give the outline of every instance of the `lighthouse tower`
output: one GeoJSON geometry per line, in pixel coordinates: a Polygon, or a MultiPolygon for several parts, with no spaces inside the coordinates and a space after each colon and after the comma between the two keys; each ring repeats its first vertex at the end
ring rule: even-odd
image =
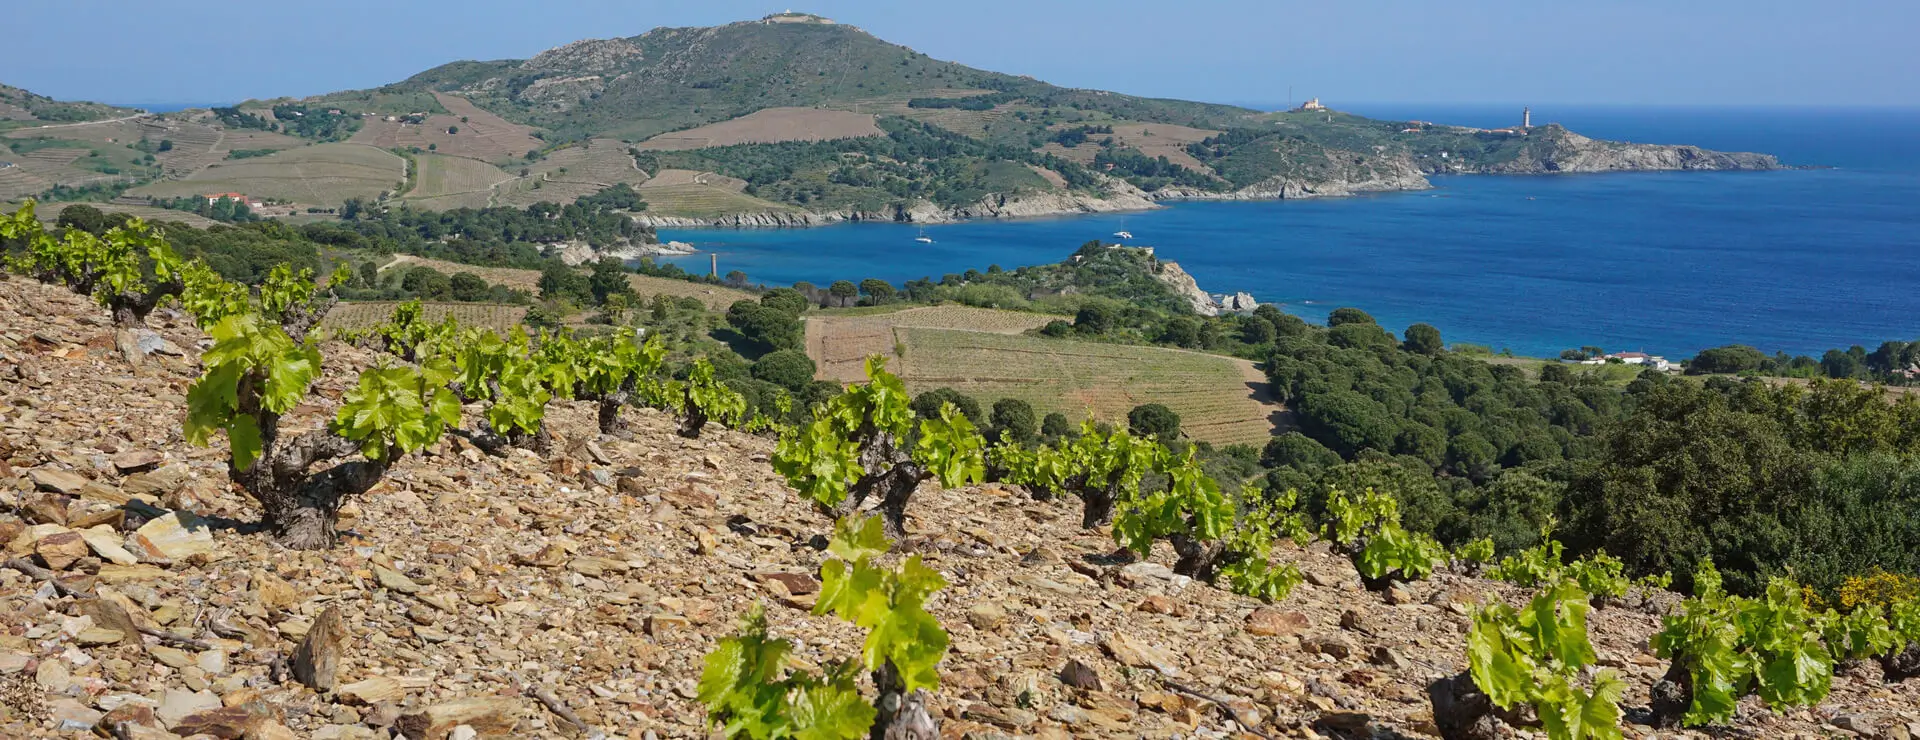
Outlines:
{"type": "Polygon", "coordinates": [[[1523,129],[1531,127],[1531,116],[1530,107],[1523,107],[1523,122],[1522,127],[1523,129]]]}

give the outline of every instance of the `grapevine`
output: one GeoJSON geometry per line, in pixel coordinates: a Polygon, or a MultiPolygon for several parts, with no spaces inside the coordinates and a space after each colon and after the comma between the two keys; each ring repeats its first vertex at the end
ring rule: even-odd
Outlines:
{"type": "Polygon", "coordinates": [[[1597,658],[1588,636],[1586,622],[1588,596],[1574,582],[1562,580],[1539,592],[1523,610],[1498,602],[1476,611],[1468,637],[1468,674],[1438,681],[1430,689],[1434,716],[1445,737],[1491,736],[1494,706],[1509,713],[1530,705],[1551,740],[1610,740],[1622,738],[1620,701],[1626,685],[1612,669],[1593,673],[1589,687],[1582,688],[1580,679],[1597,658]],[[1475,692],[1465,688],[1469,679],[1475,692]]]}
{"type": "Polygon", "coordinates": [[[875,563],[890,547],[880,519],[847,517],[837,522],[828,550],[834,557],[821,565],[822,588],[813,613],[835,615],[869,631],[858,662],[831,665],[820,678],[798,672],[780,676],[792,645],[783,640],[769,640],[764,614],[757,608],[750,614],[741,635],[724,639],[706,658],[697,694],[728,738],[859,738],[868,734],[921,733],[912,736],[937,737],[937,725],[926,707],[927,691],[939,686],[938,665],[944,658],[950,641],[945,629],[923,608],[928,597],[946,586],[945,578],[912,555],[894,569],[875,563]],[[855,670],[869,671],[880,696],[872,705],[861,699],[855,680],[855,670]]]}

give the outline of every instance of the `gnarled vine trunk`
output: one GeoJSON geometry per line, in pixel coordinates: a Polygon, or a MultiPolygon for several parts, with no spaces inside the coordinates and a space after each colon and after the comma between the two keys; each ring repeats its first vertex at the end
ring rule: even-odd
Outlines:
{"type": "Polygon", "coordinates": [[[1882,667],[1885,682],[1898,683],[1920,675],[1920,643],[1907,643],[1902,648],[1877,657],[1882,667]]]}
{"type": "Polygon", "coordinates": [[[1111,522],[1120,486],[1121,471],[1116,471],[1103,483],[1097,483],[1092,480],[1086,480],[1077,488],[1083,502],[1083,528],[1095,528],[1111,522]]]}
{"type": "Polygon", "coordinates": [[[1230,552],[1224,540],[1202,541],[1184,533],[1176,533],[1168,537],[1178,557],[1173,567],[1174,573],[1209,583],[1216,581],[1220,568],[1238,560],[1242,555],[1230,552]]]}
{"type": "Polygon", "coordinates": [[[1681,660],[1675,659],[1664,676],[1650,688],[1650,709],[1657,727],[1666,728],[1677,727],[1691,706],[1693,697],[1691,673],[1681,660]]]}
{"type": "Polygon", "coordinates": [[[705,411],[693,402],[690,393],[685,405],[685,415],[678,430],[679,436],[690,439],[698,439],[704,426],[708,422],[709,418],[705,411]]]}
{"type": "Polygon", "coordinates": [[[864,441],[859,448],[857,460],[864,473],[849,489],[849,495],[830,509],[836,519],[854,513],[871,497],[879,498],[884,527],[888,537],[897,541],[905,536],[905,513],[909,500],[921,482],[931,477],[930,473],[907,453],[892,434],[876,431],[869,427],[863,430],[864,441]]]}
{"type": "Polygon", "coordinates": [[[479,420],[476,431],[462,433],[464,437],[482,451],[490,455],[504,456],[510,448],[527,449],[542,457],[550,455],[552,447],[552,437],[543,421],[533,434],[515,430],[503,433],[493,429],[489,421],[483,417],[479,420]]]}
{"type": "Polygon", "coordinates": [[[358,444],[324,430],[311,431],[289,439],[281,438],[278,415],[258,407],[258,394],[253,391],[254,376],[242,380],[238,395],[241,412],[256,417],[260,426],[261,456],[248,468],[240,469],[229,459],[229,477],[262,506],[264,523],[279,544],[292,549],[309,550],[330,548],[337,542],[336,526],[340,507],[351,496],[364,493],[379,481],[390,465],[387,460],[358,460],[345,462],[316,474],[308,472],[317,464],[354,455],[361,450],[358,444]]]}
{"type": "Polygon", "coordinates": [[[897,670],[890,660],[871,675],[880,695],[875,704],[877,714],[869,736],[871,740],[940,740],[939,724],[927,707],[927,696],[925,690],[916,690],[910,693],[905,692],[897,670]]]}
{"type": "Polygon", "coordinates": [[[1452,676],[1435,680],[1427,688],[1435,725],[1444,740],[1493,740],[1499,736],[1498,724],[1490,698],[1479,690],[1468,671],[1452,676]]]}

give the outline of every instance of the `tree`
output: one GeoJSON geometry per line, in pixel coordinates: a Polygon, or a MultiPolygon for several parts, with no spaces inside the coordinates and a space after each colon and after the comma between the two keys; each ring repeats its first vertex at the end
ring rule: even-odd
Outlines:
{"type": "Polygon", "coordinates": [[[446,132],[450,135],[457,135],[459,132],[459,126],[449,126],[446,132]]]}
{"type": "Polygon", "coordinates": [[[343,220],[351,221],[358,220],[365,208],[366,202],[359,198],[348,198],[344,202],[340,211],[340,215],[343,220]]]}
{"type": "Polygon", "coordinates": [[[57,221],[59,227],[67,229],[76,229],[96,235],[103,234],[107,228],[107,215],[94,206],[83,204],[73,204],[62,209],[57,221]]]}
{"type": "Polygon", "coordinates": [[[1021,444],[1030,444],[1038,439],[1035,409],[1030,404],[1023,400],[1012,398],[1003,398],[996,401],[991,408],[989,439],[996,440],[1006,438],[1021,444]]]}
{"type": "Polygon", "coordinates": [[[612,295],[632,296],[632,287],[627,279],[628,271],[619,259],[612,257],[604,257],[593,264],[588,281],[589,290],[595,304],[603,304],[612,295]]]}
{"type": "Polygon", "coordinates": [[[1262,318],[1255,317],[1241,322],[1241,341],[1251,345],[1265,345],[1273,343],[1279,334],[1272,323],[1262,318]]]}
{"type": "Polygon", "coordinates": [[[1445,347],[1439,330],[1431,325],[1423,323],[1417,323],[1408,327],[1404,333],[1404,339],[1403,348],[1407,351],[1427,355],[1439,354],[1445,347]]]}
{"type": "Polygon", "coordinates": [[[796,318],[803,315],[813,302],[794,288],[775,288],[762,295],[759,301],[762,305],[773,308],[796,318]]]}
{"type": "Polygon", "coordinates": [[[453,275],[450,280],[451,295],[453,300],[465,302],[486,302],[491,296],[491,286],[483,279],[472,273],[466,272],[461,272],[453,275]]]}
{"type": "Polygon", "coordinates": [[[804,351],[796,349],[783,349],[766,354],[754,362],[751,368],[751,374],[753,378],[775,384],[797,394],[803,392],[813,381],[817,365],[804,351]]]}
{"type": "Polygon", "coordinates": [[[828,292],[836,301],[837,305],[844,307],[850,305],[852,301],[858,294],[858,289],[852,281],[841,280],[835,282],[830,285],[828,292]]]}
{"type": "Polygon", "coordinates": [[[924,392],[913,398],[910,408],[919,417],[925,419],[938,418],[942,407],[947,404],[952,404],[970,421],[978,425],[983,418],[979,404],[976,400],[948,386],[924,392]]]}
{"type": "Polygon", "coordinates": [[[1756,348],[1743,345],[1729,345],[1724,347],[1709,349],[1701,352],[1688,364],[1687,373],[1692,374],[1713,374],[1717,373],[1734,374],[1758,369],[1768,358],[1756,348]]]}
{"type": "Polygon", "coordinates": [[[379,270],[377,265],[371,261],[361,263],[359,272],[361,281],[363,286],[370,289],[378,287],[378,278],[379,270]]]}
{"type": "Polygon", "coordinates": [[[559,262],[551,262],[543,270],[538,285],[540,299],[544,301],[567,301],[577,305],[591,305],[596,302],[592,285],[587,276],[559,262]]]}
{"type": "Polygon", "coordinates": [[[1158,339],[1159,342],[1184,347],[1194,347],[1199,340],[1200,321],[1192,317],[1181,316],[1173,318],[1166,322],[1158,339]]]}
{"type": "Polygon", "coordinates": [[[1855,378],[1861,375],[1861,362],[1852,354],[1835,349],[1827,351],[1820,362],[1823,371],[1828,378],[1843,379],[1855,378]]]}
{"type": "Polygon", "coordinates": [[[1117,320],[1115,308],[1105,303],[1088,303],[1080,308],[1075,317],[1074,326],[1075,330],[1084,334],[1102,335],[1112,330],[1117,320]]]}
{"type": "Polygon", "coordinates": [[[735,288],[747,286],[748,281],[748,275],[743,271],[737,269],[728,272],[724,277],[726,284],[735,288]]]}
{"type": "Polygon", "coordinates": [[[451,280],[444,274],[424,265],[418,265],[409,269],[403,278],[401,287],[411,295],[428,300],[446,300],[452,298],[453,290],[451,280]]]}
{"type": "Polygon", "coordinates": [[[1330,313],[1328,321],[1329,328],[1336,327],[1346,324],[1376,324],[1375,320],[1368,314],[1360,309],[1348,307],[1336,308],[1330,313]]]}
{"type": "Polygon", "coordinates": [[[727,314],[728,323],[745,339],[767,352],[788,349],[800,349],[804,344],[804,329],[798,319],[782,310],[744,299],[731,305],[727,314]]]}
{"type": "Polygon", "coordinates": [[[870,305],[881,305],[891,300],[895,292],[894,288],[891,284],[879,279],[870,278],[862,281],[858,286],[860,292],[866,295],[870,305]]]}
{"type": "Polygon", "coordinates": [[[1041,435],[1047,439],[1057,439],[1065,437],[1073,433],[1073,426],[1064,414],[1057,412],[1049,412],[1043,419],[1041,425],[1041,435]]]}
{"type": "Polygon", "coordinates": [[[1296,431],[1290,431],[1270,439],[1262,450],[1260,462],[1265,467],[1294,467],[1308,470],[1339,465],[1342,461],[1340,456],[1319,442],[1296,431]]]}
{"type": "Polygon", "coordinates": [[[1180,416],[1164,405],[1155,402],[1134,407],[1128,414],[1129,429],[1136,435],[1146,437],[1155,437],[1164,443],[1172,441],[1180,437],[1180,416]]]}

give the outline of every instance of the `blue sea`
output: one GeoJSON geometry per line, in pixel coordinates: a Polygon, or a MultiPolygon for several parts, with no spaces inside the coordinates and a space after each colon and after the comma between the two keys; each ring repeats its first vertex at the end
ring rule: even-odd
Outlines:
{"type": "MultiPolygon", "coordinates": [[[[1558,122],[1589,137],[1776,154],[1786,163],[1825,168],[1774,172],[1636,173],[1539,176],[1455,176],[1434,178],[1435,190],[1305,201],[1177,204],[1152,212],[927,226],[933,245],[915,243],[919,225],[849,224],[808,229],[672,230],[660,234],[717,253],[721,271],[743,270],[752,281],[772,285],[879,277],[889,281],[1058,261],[1085,242],[1124,229],[1190,271],[1210,293],[1246,292],[1313,320],[1342,305],[1361,308],[1395,331],[1417,321],[1436,325],[1449,342],[1468,342],[1540,357],[1585,344],[1685,357],[1703,348],[1738,343],[1797,354],[1920,337],[1920,109],[1534,107],[1534,123],[1558,122]]],[[[1520,106],[1355,105],[1352,112],[1377,117],[1489,126],[1517,124],[1520,106]]],[[[690,271],[707,268],[705,253],[680,260],[690,271]]]]}

